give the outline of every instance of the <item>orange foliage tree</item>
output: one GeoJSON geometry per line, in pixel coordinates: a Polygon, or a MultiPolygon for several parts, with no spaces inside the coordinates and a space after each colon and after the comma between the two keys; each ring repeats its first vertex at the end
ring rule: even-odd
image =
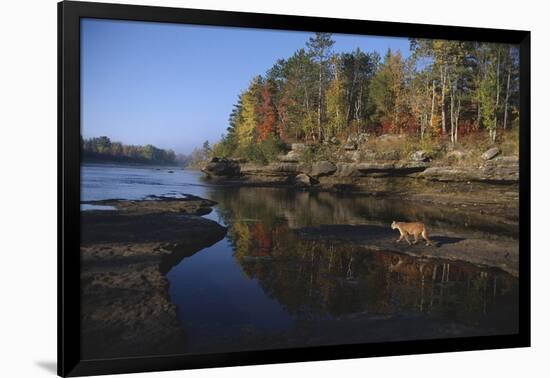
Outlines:
{"type": "Polygon", "coordinates": [[[274,134],[276,121],[276,114],[271,98],[270,87],[268,83],[265,83],[262,89],[261,96],[262,94],[262,103],[259,109],[259,122],[257,126],[257,134],[260,141],[266,140],[269,136],[274,134]]]}

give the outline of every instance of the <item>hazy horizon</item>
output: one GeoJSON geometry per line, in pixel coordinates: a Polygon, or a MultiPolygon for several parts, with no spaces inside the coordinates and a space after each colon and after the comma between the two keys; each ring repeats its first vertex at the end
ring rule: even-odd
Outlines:
{"type": "MultiPolygon", "coordinates": [[[[187,154],[207,140],[211,143],[217,142],[228,126],[228,117],[235,102],[254,76],[264,74],[278,59],[290,57],[296,50],[303,48],[313,33],[256,29],[187,25],[149,22],[83,19],[81,23],[81,132],[84,138],[104,136],[123,143],[141,145],[149,144],[187,154]]],[[[334,52],[350,52],[358,48],[366,52],[376,51],[383,55],[388,49],[399,50],[406,58],[409,54],[409,42],[407,38],[382,37],[333,34],[334,52]]]]}

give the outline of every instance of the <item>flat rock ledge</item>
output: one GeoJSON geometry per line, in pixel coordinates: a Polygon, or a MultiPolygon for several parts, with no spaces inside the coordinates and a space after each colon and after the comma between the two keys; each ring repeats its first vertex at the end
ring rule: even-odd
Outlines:
{"type": "Polygon", "coordinates": [[[352,163],[323,161],[308,163],[285,160],[264,165],[258,165],[213,158],[202,170],[208,178],[224,182],[236,182],[256,184],[284,184],[291,185],[296,182],[295,177],[302,174],[318,179],[319,183],[323,185],[323,181],[338,180],[340,184],[351,183],[358,178],[406,177],[431,181],[452,182],[467,182],[471,181],[502,184],[516,184],[519,179],[519,158],[512,156],[498,156],[482,162],[477,167],[434,166],[431,162],[416,158],[409,160],[374,160],[352,163]]]}
{"type": "Polygon", "coordinates": [[[181,352],[185,345],[185,332],[178,321],[176,307],[169,300],[166,273],[183,259],[221,240],[226,235],[226,229],[215,222],[198,216],[209,211],[215,202],[191,196],[181,199],[160,197],[137,201],[113,200],[86,202],[90,204],[115,206],[116,211],[81,211],[81,267],[83,358],[125,357],[143,355],[176,353],[181,352]]]}
{"type": "Polygon", "coordinates": [[[514,276],[518,277],[519,251],[519,243],[517,239],[502,238],[498,240],[484,239],[465,235],[444,233],[444,235],[436,232],[430,235],[430,239],[437,245],[433,246],[426,246],[422,239],[415,245],[409,246],[404,240],[397,244],[398,232],[385,227],[374,225],[323,225],[325,226],[303,228],[296,230],[303,239],[314,241],[325,241],[345,243],[358,245],[374,251],[382,251],[395,252],[416,257],[435,258],[468,262],[477,265],[498,268],[514,276]]]}

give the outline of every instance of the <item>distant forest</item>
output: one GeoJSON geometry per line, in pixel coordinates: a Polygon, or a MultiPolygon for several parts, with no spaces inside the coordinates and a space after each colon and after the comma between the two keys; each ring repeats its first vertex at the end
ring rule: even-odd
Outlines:
{"type": "Polygon", "coordinates": [[[138,145],[125,145],[119,142],[112,142],[106,135],[101,137],[85,139],[81,138],[81,146],[84,161],[126,162],[127,163],[154,164],[174,164],[177,162],[176,155],[173,150],[166,150],[157,148],[151,145],[140,146],[138,145]]]}
{"type": "Polygon", "coordinates": [[[350,135],[360,133],[382,134],[386,133],[407,134],[412,138],[434,140],[454,146],[464,135],[478,133],[494,143],[505,130],[516,130],[519,126],[519,54],[517,46],[479,42],[417,39],[410,39],[410,54],[407,59],[398,51],[389,50],[382,56],[376,52],[365,52],[358,50],[342,53],[332,52],[334,41],[330,33],[316,33],[307,43],[290,57],[278,60],[264,75],[254,77],[247,88],[242,91],[229,118],[229,127],[219,143],[212,145],[208,153],[216,156],[252,158],[256,155],[274,156],[290,142],[303,142],[315,144],[343,141],[350,135]]]}

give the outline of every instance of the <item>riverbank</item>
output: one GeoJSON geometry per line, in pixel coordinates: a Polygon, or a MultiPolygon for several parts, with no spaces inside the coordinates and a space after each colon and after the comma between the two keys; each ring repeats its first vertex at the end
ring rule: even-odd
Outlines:
{"type": "Polygon", "coordinates": [[[172,198],[158,197],[137,201],[117,200],[87,201],[87,205],[116,207],[116,211],[81,211],[81,231],[82,339],[82,358],[93,358],[174,353],[180,351],[185,341],[185,336],[177,317],[176,306],[170,302],[165,274],[183,259],[221,240],[226,235],[226,229],[213,221],[199,217],[210,212],[215,203],[192,195],[184,198],[172,198]]]}
{"type": "Polygon", "coordinates": [[[407,153],[385,148],[386,143],[405,143],[397,136],[381,136],[374,143],[380,148],[376,152],[355,142],[332,149],[323,156],[331,160],[308,161],[308,146],[301,144],[293,144],[287,153],[279,156],[277,161],[264,165],[260,165],[236,159],[213,158],[203,166],[202,170],[207,179],[220,184],[241,186],[265,186],[295,188],[311,191],[324,191],[342,193],[360,193],[374,196],[413,200],[451,208],[458,207],[472,212],[513,222],[518,222],[519,194],[519,158],[515,155],[507,155],[498,147],[493,146],[485,150],[455,150],[435,153],[423,150],[417,150],[407,153]]]}

